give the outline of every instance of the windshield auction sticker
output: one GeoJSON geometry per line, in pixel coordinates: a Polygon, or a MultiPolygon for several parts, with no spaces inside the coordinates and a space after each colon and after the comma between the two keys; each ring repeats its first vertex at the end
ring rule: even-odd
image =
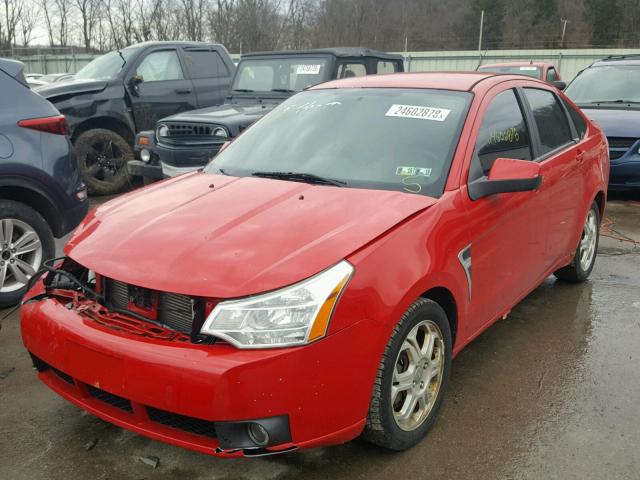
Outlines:
{"type": "Polygon", "coordinates": [[[419,106],[403,105],[393,104],[386,113],[385,116],[392,117],[419,119],[437,121],[441,122],[445,121],[451,110],[432,107],[419,106]]]}
{"type": "Polygon", "coordinates": [[[297,66],[296,74],[299,75],[316,75],[320,73],[321,65],[319,64],[303,64],[297,66]]]}

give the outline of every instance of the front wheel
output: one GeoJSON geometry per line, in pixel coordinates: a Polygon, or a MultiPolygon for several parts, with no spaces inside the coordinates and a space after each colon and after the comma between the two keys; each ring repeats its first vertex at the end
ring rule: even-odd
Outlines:
{"type": "Polygon", "coordinates": [[[588,277],[593,269],[596,259],[599,240],[600,220],[600,211],[597,203],[593,202],[590,208],[584,223],[581,239],[572,262],[567,266],[557,270],[554,274],[557,278],[564,281],[577,283],[585,281],[588,277]]]}
{"type": "Polygon", "coordinates": [[[370,442],[389,449],[398,451],[408,449],[423,439],[434,423],[447,386],[451,367],[451,354],[452,342],[449,322],[443,309],[436,303],[427,299],[418,299],[407,311],[396,326],[383,355],[376,378],[363,437],[370,442]]]}
{"type": "Polygon", "coordinates": [[[97,128],[83,132],[75,141],[75,145],[80,175],[92,194],[105,195],[120,193],[131,183],[126,163],[134,158],[133,151],[128,142],[120,135],[110,130],[97,128]]]}

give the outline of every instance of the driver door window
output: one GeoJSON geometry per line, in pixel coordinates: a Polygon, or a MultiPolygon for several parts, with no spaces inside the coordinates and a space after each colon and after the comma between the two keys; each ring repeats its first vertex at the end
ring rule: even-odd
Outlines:
{"type": "Polygon", "coordinates": [[[479,133],[469,175],[470,182],[488,174],[496,158],[506,158],[528,160],[532,160],[531,142],[529,132],[519,103],[514,91],[510,89],[496,95],[485,112],[479,133]]]}
{"type": "Polygon", "coordinates": [[[184,79],[184,75],[182,69],[176,50],[166,50],[153,52],[146,56],[137,69],[137,75],[142,76],[145,83],[159,81],[180,80],[184,79]]]}

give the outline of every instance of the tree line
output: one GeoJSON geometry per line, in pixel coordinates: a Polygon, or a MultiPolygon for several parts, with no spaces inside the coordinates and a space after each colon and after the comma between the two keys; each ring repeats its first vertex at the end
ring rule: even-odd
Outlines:
{"type": "Polygon", "coordinates": [[[456,50],[478,48],[481,12],[484,10],[483,49],[614,47],[637,47],[640,41],[640,0],[0,0],[0,49],[39,45],[52,47],[77,46],[93,52],[102,52],[147,40],[187,40],[220,42],[233,52],[313,48],[332,46],[365,46],[389,51],[456,50]]]}

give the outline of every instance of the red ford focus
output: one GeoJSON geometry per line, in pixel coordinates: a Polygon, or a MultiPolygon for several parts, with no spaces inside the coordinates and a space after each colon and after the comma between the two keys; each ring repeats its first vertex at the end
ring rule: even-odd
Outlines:
{"type": "Polygon", "coordinates": [[[207,453],[228,456],[267,454],[344,442],[359,436],[390,449],[403,450],[419,442],[433,424],[445,395],[453,356],[551,274],[564,281],[582,281],[591,273],[596,255],[600,220],[605,206],[609,167],[606,138],[563,94],[541,81],[511,75],[428,73],[353,78],[324,84],[290,98],[244,133],[201,172],[194,172],[119,198],[95,209],[73,235],[61,260],[50,262],[27,296],[21,310],[23,339],[43,382],[70,402],[112,423],[159,440],[207,453]]]}

